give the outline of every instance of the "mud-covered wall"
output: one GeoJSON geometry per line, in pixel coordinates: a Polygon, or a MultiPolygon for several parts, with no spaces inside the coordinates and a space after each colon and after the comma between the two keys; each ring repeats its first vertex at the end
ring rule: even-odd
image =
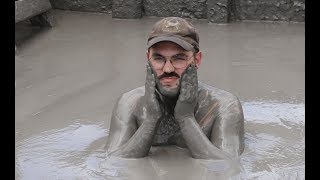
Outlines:
{"type": "Polygon", "coordinates": [[[111,13],[112,7],[112,0],[50,0],[51,4],[52,4],[53,8],[57,9],[66,10],[77,11],[92,12],[96,12],[111,13]]]}
{"type": "Polygon", "coordinates": [[[140,18],[144,16],[156,16],[160,17],[175,16],[202,19],[208,19],[208,22],[219,23],[224,23],[236,20],[249,20],[286,21],[305,22],[305,0],[160,0],[162,1],[156,0],[50,0],[54,9],[59,9],[77,11],[102,12],[107,13],[111,13],[114,18],[126,18],[130,19],[135,18],[140,18]]]}
{"type": "Polygon", "coordinates": [[[206,19],[207,15],[206,0],[160,0],[162,1],[156,0],[144,0],[144,14],[147,16],[155,16],[162,17],[173,16],[185,17],[189,18],[206,19]]]}
{"type": "Polygon", "coordinates": [[[238,15],[237,19],[244,20],[259,20],[282,21],[292,21],[305,22],[305,0],[238,0],[239,2],[235,4],[238,11],[238,15]]]}

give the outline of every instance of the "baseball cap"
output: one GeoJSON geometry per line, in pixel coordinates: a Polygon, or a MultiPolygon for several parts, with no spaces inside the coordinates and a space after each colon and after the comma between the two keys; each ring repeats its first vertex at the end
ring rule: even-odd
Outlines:
{"type": "Polygon", "coordinates": [[[184,19],[179,17],[166,17],[156,22],[148,38],[147,47],[148,49],[155,44],[159,42],[166,41],[174,42],[175,43],[179,45],[184,49],[188,51],[195,50],[195,51],[199,51],[199,37],[197,32],[195,28],[191,23],[184,19]]]}

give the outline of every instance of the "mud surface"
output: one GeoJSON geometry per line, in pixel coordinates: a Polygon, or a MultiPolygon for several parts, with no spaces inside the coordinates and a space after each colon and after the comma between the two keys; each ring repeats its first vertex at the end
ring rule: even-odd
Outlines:
{"type": "Polygon", "coordinates": [[[147,34],[158,18],[144,18],[137,20],[116,20],[105,14],[58,11],[54,11],[58,23],[53,29],[32,27],[23,22],[16,25],[16,34],[17,52],[15,62],[15,89],[16,179],[164,179],[232,179],[304,179],[305,151],[305,96],[304,81],[305,75],[304,46],[304,23],[266,23],[248,22],[234,23],[227,25],[209,25],[206,20],[197,20],[193,22],[200,32],[200,48],[203,52],[203,61],[199,69],[199,80],[234,93],[241,99],[245,117],[245,138],[246,148],[237,167],[229,166],[221,161],[191,159],[188,150],[172,146],[152,149],[148,158],[130,160],[106,158],[103,150],[108,132],[110,117],[116,98],[125,92],[144,84],[145,74],[145,51],[147,34]]]}

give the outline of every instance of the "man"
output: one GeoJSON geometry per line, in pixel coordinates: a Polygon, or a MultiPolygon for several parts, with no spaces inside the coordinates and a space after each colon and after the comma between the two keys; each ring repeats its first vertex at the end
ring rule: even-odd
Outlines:
{"type": "Polygon", "coordinates": [[[112,156],[116,156],[128,158],[138,158],[147,156],[152,145],[175,145],[181,147],[189,148],[192,157],[203,159],[222,159],[240,156],[244,148],[244,121],[242,107],[237,97],[226,91],[198,82],[197,75],[197,69],[199,68],[202,58],[202,54],[199,50],[199,37],[197,32],[193,25],[184,19],[176,17],[169,17],[161,20],[156,23],[148,39],[147,48],[147,73],[145,86],[140,87],[123,94],[118,100],[113,110],[108,139],[106,146],[107,153],[112,156]]]}

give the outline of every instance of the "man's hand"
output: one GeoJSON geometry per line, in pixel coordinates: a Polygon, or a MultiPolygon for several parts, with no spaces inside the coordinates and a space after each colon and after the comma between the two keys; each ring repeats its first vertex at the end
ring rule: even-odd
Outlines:
{"type": "Polygon", "coordinates": [[[156,92],[156,75],[155,75],[153,70],[152,67],[148,61],[147,68],[147,72],[145,86],[145,94],[142,101],[141,107],[137,107],[140,108],[141,108],[142,111],[140,115],[141,115],[141,117],[151,120],[158,121],[161,117],[163,115],[162,111],[163,112],[162,108],[159,102],[159,98],[157,93],[156,92]]]}
{"type": "Polygon", "coordinates": [[[198,90],[198,85],[197,70],[194,64],[190,64],[185,71],[182,76],[180,83],[181,83],[180,94],[175,107],[175,117],[177,120],[181,120],[185,117],[194,117],[194,110],[197,102],[198,90]]]}

